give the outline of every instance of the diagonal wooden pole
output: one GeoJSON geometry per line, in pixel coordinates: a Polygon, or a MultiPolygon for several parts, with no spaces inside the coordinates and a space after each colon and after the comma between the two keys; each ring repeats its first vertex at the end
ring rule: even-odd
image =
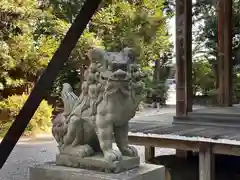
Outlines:
{"type": "Polygon", "coordinates": [[[33,89],[27,100],[3,139],[0,145],[0,150],[1,154],[0,159],[0,168],[2,168],[8,157],[26,128],[31,119],[38,107],[46,93],[46,92],[51,86],[53,82],[56,78],[63,64],[67,61],[70,54],[87,25],[93,15],[97,9],[101,1],[102,0],[86,0],[80,12],[64,38],[61,43],[59,47],[52,58],[46,69],[33,89]]]}

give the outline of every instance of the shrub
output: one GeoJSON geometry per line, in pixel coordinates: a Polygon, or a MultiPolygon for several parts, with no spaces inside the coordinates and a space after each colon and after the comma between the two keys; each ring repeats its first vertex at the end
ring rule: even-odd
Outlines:
{"type": "Polygon", "coordinates": [[[233,103],[238,104],[240,100],[240,73],[236,72],[236,74],[233,78],[233,93],[232,97],[233,99],[233,103]]]}
{"type": "Polygon", "coordinates": [[[162,103],[165,104],[165,102],[167,99],[167,93],[168,89],[165,84],[164,82],[156,82],[152,81],[152,82],[148,84],[148,87],[146,91],[147,91],[146,94],[147,94],[146,97],[146,102],[148,103],[152,103],[154,100],[162,103]]]}
{"type": "Polygon", "coordinates": [[[206,95],[216,87],[216,80],[213,69],[212,65],[209,63],[207,59],[199,57],[200,58],[195,59],[193,63],[193,80],[192,78],[193,84],[193,90],[194,96],[197,92],[201,92],[204,95],[206,95]]]}
{"type": "MultiPolygon", "coordinates": [[[[24,94],[20,95],[14,95],[10,96],[6,99],[0,101],[0,112],[2,115],[0,118],[1,123],[2,131],[9,129],[8,128],[15,119],[20,110],[24,104],[28,97],[28,95],[24,94]]],[[[31,135],[39,131],[43,132],[49,131],[51,126],[51,121],[53,109],[52,106],[49,105],[46,100],[43,100],[32,118],[30,122],[25,130],[25,135],[31,135]]]]}

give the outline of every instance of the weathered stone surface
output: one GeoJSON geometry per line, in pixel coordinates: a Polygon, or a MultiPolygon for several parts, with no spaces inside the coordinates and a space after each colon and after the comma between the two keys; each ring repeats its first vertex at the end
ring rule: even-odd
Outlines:
{"type": "MultiPolygon", "coordinates": [[[[138,107],[143,97],[144,84],[143,79],[143,75],[135,57],[134,49],[126,48],[119,52],[108,52],[99,48],[92,48],[88,53],[90,64],[84,73],[84,80],[81,86],[81,93],[79,97],[75,94],[70,84],[64,82],[61,94],[61,98],[64,105],[63,112],[54,117],[53,121],[52,133],[58,144],[60,154],[69,156],[77,158],[93,156],[101,152],[103,152],[107,167],[114,168],[116,166],[115,162],[121,160],[123,156],[134,157],[138,157],[137,149],[133,146],[130,146],[128,140],[129,122],[135,115],[138,107]],[[114,139],[118,148],[113,150],[114,139]]],[[[65,158],[61,158],[61,164],[71,167],[79,166],[75,163],[74,158],[70,161],[65,158]]],[[[126,167],[131,167],[131,165],[126,164],[126,167]]],[[[118,172],[118,169],[113,170],[118,172]]]]}
{"type": "Polygon", "coordinates": [[[66,166],[71,167],[82,168],[92,170],[96,170],[105,172],[109,172],[118,173],[128,170],[138,167],[140,163],[140,159],[137,155],[137,157],[131,157],[123,156],[123,158],[121,161],[117,161],[112,164],[111,162],[109,165],[102,154],[97,154],[93,156],[87,157],[82,157],[84,158],[73,156],[60,154],[56,156],[56,165],[61,166],[66,166]]]}
{"type": "Polygon", "coordinates": [[[116,174],[100,172],[93,171],[89,170],[74,168],[65,167],[61,166],[57,166],[51,163],[47,164],[46,164],[35,166],[36,167],[31,167],[29,171],[29,180],[101,180],[154,180],[165,180],[165,169],[163,166],[148,164],[143,164],[138,168],[137,168],[120,173],[116,174]]]}

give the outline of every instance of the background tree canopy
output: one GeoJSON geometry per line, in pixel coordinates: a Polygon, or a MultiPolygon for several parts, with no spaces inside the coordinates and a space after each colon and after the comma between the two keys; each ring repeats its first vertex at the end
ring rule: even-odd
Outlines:
{"type": "MultiPolygon", "coordinates": [[[[52,56],[70,25],[83,4],[84,0],[75,0],[71,1],[55,0],[48,1],[44,0],[2,0],[0,6],[1,18],[0,25],[1,29],[0,40],[0,64],[0,82],[3,86],[2,96],[5,97],[15,93],[19,94],[29,91],[38,77],[47,65],[52,56]]],[[[127,46],[135,48],[138,56],[138,60],[141,62],[142,66],[149,66],[149,62],[159,59],[161,52],[169,51],[171,47],[167,30],[167,20],[168,16],[165,12],[166,3],[162,0],[134,1],[127,0],[123,1],[117,0],[107,0],[102,2],[98,12],[94,17],[85,31],[64,67],[61,71],[54,85],[52,96],[58,96],[61,86],[64,81],[69,81],[77,90],[81,81],[83,72],[89,62],[86,56],[86,52],[93,46],[101,46],[107,50],[118,51],[127,46]]]]}
{"type": "MultiPolygon", "coordinates": [[[[174,0],[103,0],[97,13],[89,24],[82,37],[73,51],[68,61],[62,69],[54,84],[53,90],[51,92],[51,97],[58,97],[61,89],[61,83],[68,81],[78,91],[81,83],[83,71],[89,63],[86,54],[87,50],[93,46],[99,46],[111,51],[118,51],[127,46],[135,48],[137,53],[137,57],[143,70],[148,70],[153,71],[150,65],[155,63],[155,67],[159,66],[162,67],[170,62],[173,45],[169,38],[170,33],[168,32],[167,25],[168,19],[174,15],[174,0]]],[[[21,94],[24,92],[28,93],[43,70],[44,70],[67,30],[70,26],[83,4],[85,0],[73,0],[69,1],[61,0],[2,0],[0,6],[0,59],[0,83],[1,95],[5,98],[13,94],[21,94]]],[[[208,85],[212,84],[217,75],[216,67],[217,57],[217,16],[214,1],[210,0],[201,0],[196,2],[193,7],[194,17],[194,24],[199,27],[194,32],[194,64],[193,77],[195,85],[199,89],[209,89],[208,85]],[[202,81],[200,77],[204,77],[210,81],[207,83],[202,81]],[[198,78],[194,75],[198,74],[198,78]]],[[[235,71],[237,74],[240,55],[239,46],[240,39],[239,20],[239,14],[240,4],[239,0],[234,0],[233,13],[233,58],[235,71]]],[[[162,72],[160,77],[164,77],[166,73],[162,72]]]]}
{"type": "MultiPolygon", "coordinates": [[[[18,112],[34,84],[46,67],[62,39],[84,3],[84,0],[73,0],[69,1],[63,0],[1,0],[0,7],[0,106],[0,123],[1,127],[8,127],[14,118],[10,111],[18,112]]],[[[94,46],[99,46],[109,51],[118,51],[125,47],[131,47],[136,50],[137,58],[141,65],[142,69],[151,69],[150,64],[156,60],[160,61],[162,65],[168,62],[172,47],[167,27],[167,20],[173,15],[171,9],[167,1],[163,0],[103,0],[98,11],[89,23],[87,28],[84,32],[70,56],[67,62],[61,70],[58,77],[55,81],[53,87],[46,98],[48,102],[55,106],[58,99],[63,83],[67,82],[71,84],[78,94],[84,71],[89,64],[89,61],[86,55],[87,51],[94,46]]],[[[45,113],[49,113],[42,117],[51,117],[52,107],[46,103],[43,104],[38,112],[45,113]]],[[[43,128],[41,116],[38,116],[34,125],[43,128]]]]}
{"type": "MultiPolygon", "coordinates": [[[[197,28],[194,32],[194,40],[195,46],[194,53],[195,57],[194,61],[195,63],[194,67],[198,66],[197,70],[198,68],[203,70],[196,72],[195,69],[193,74],[199,73],[199,77],[195,79],[194,84],[195,82],[195,87],[200,85],[203,89],[208,90],[217,89],[217,83],[215,83],[218,78],[217,66],[218,56],[217,48],[218,38],[218,17],[216,7],[216,1],[210,0],[199,0],[194,6],[193,10],[194,16],[194,24],[197,24],[197,28]],[[197,61],[204,60],[205,66],[201,68],[202,64],[197,61]],[[200,82],[200,77],[205,77],[205,81],[200,82]],[[211,68],[211,71],[206,72],[206,67],[211,68]]],[[[234,86],[239,86],[240,79],[236,76],[238,73],[238,68],[240,61],[240,31],[239,27],[240,17],[240,0],[233,0],[233,16],[232,21],[233,25],[232,29],[233,43],[233,59],[232,57],[234,72],[234,77],[233,75],[234,81],[234,86]]],[[[235,90],[240,88],[232,88],[235,90]]],[[[234,94],[239,93],[240,92],[234,92],[234,94]]]]}
{"type": "MultiPolygon", "coordinates": [[[[66,82],[70,83],[74,88],[75,92],[80,93],[80,87],[84,70],[89,65],[89,61],[86,55],[87,51],[94,46],[98,46],[110,51],[118,51],[125,47],[133,47],[136,51],[137,57],[142,69],[151,75],[146,78],[147,85],[157,87],[163,87],[157,83],[165,80],[168,74],[166,67],[171,61],[173,54],[173,44],[170,39],[170,32],[168,32],[168,21],[174,14],[175,0],[103,0],[97,12],[90,22],[69,58],[67,62],[61,70],[58,77],[55,81],[53,87],[46,98],[50,103],[56,105],[56,100],[58,100],[62,84],[66,82]]],[[[0,93],[2,100],[0,111],[0,119],[3,111],[7,111],[12,108],[3,106],[9,106],[7,100],[12,103],[11,99],[22,100],[16,96],[26,97],[29,92],[38,78],[44,70],[52,56],[85,1],[83,0],[1,0],[0,9],[0,93]]],[[[213,0],[198,0],[193,6],[193,13],[194,25],[198,27],[193,32],[193,40],[194,44],[193,55],[193,74],[194,92],[200,91],[204,94],[207,94],[216,88],[216,84],[217,70],[216,66],[218,58],[217,53],[217,21],[216,8],[213,0]]],[[[234,0],[233,11],[233,50],[235,94],[240,94],[240,79],[239,71],[240,55],[240,31],[239,27],[240,19],[240,0],[234,0]]]]}

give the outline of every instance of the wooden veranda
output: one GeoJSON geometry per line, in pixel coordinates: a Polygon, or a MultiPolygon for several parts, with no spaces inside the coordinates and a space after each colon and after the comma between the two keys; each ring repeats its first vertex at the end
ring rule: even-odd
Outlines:
{"type": "Polygon", "coordinates": [[[154,147],[158,147],[173,148],[177,150],[192,151],[199,152],[199,180],[215,180],[214,159],[214,155],[218,154],[240,156],[240,147],[239,118],[240,106],[233,106],[232,101],[232,0],[220,0],[216,1],[216,8],[218,16],[218,70],[219,78],[217,79],[219,86],[218,91],[218,103],[219,107],[193,110],[192,70],[192,0],[176,0],[176,65],[177,71],[176,114],[172,114],[167,116],[156,116],[149,121],[142,119],[143,120],[131,123],[131,132],[129,136],[131,143],[145,146],[145,155],[147,160],[154,157],[154,147]]]}
{"type": "MultiPolygon", "coordinates": [[[[199,112],[199,110],[194,113],[192,105],[192,32],[192,0],[176,0],[176,44],[177,92],[176,113],[165,117],[166,121],[160,121],[160,117],[156,115],[149,120],[143,119],[140,121],[133,121],[130,126],[130,130],[129,139],[132,144],[144,145],[146,150],[146,160],[154,156],[154,147],[165,147],[188,151],[199,151],[199,180],[214,180],[214,154],[224,154],[240,156],[240,134],[238,131],[238,126],[226,126],[232,123],[237,123],[238,113],[232,113],[231,109],[222,119],[225,110],[220,109],[212,111],[212,115],[206,114],[206,110],[199,112]],[[233,114],[232,121],[228,123],[229,114],[233,114]],[[229,140],[227,143],[222,141],[223,138],[229,140]],[[202,116],[206,116],[205,121],[202,121],[202,116]],[[220,118],[223,123],[218,123],[220,118]],[[216,117],[220,112],[224,112],[216,117]],[[210,123],[214,119],[214,124],[210,123]]],[[[102,0],[87,0],[76,19],[69,30],[45,71],[41,76],[23,107],[2,141],[0,145],[1,156],[0,157],[0,167],[2,167],[19,139],[47,91],[51,86],[60,69],[67,60],[69,55],[101,1],[102,0]]],[[[219,20],[219,62],[218,66],[219,70],[219,89],[218,100],[223,109],[226,107],[232,108],[231,94],[232,90],[232,37],[231,32],[232,0],[219,0],[218,6],[219,20]]]]}

